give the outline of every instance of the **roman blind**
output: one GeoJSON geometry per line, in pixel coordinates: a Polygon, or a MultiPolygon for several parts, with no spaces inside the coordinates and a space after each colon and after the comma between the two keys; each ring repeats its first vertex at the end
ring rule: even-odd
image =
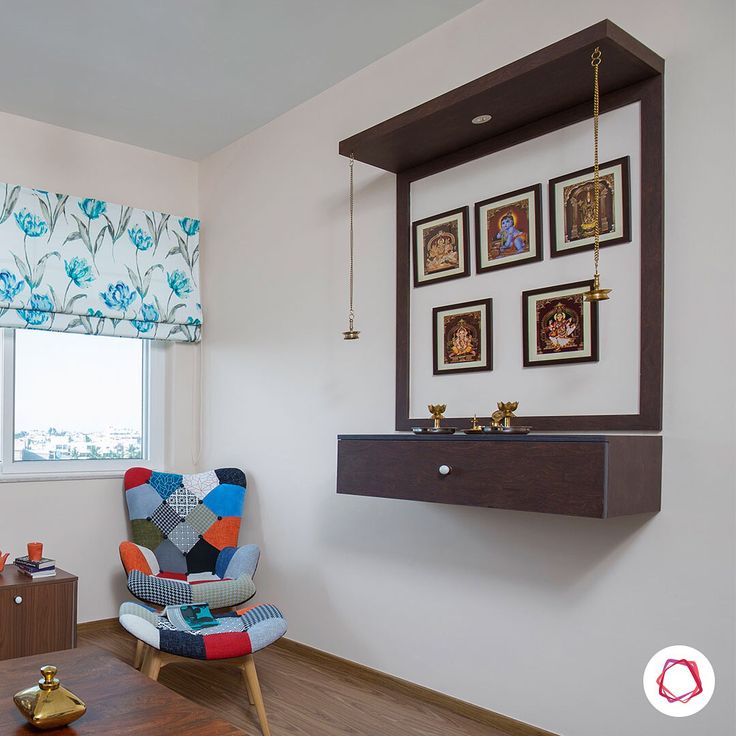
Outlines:
{"type": "Polygon", "coordinates": [[[2,207],[0,214],[0,327],[24,328],[173,341],[199,342],[202,320],[199,286],[199,220],[114,204],[100,199],[82,198],[9,184],[0,184],[2,207]]]}

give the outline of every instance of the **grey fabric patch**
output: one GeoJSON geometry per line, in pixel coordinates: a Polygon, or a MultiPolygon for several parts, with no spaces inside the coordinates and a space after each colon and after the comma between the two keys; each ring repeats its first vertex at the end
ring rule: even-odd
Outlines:
{"type": "Polygon", "coordinates": [[[188,515],[186,519],[187,523],[199,533],[203,534],[207,532],[212,524],[217,520],[217,516],[203,504],[200,504],[193,509],[188,515]]]}
{"type": "Polygon", "coordinates": [[[150,484],[144,484],[127,490],[125,495],[130,519],[146,519],[151,516],[161,503],[161,497],[150,484]]]}
{"type": "Polygon", "coordinates": [[[159,564],[161,571],[167,572],[187,574],[187,565],[186,560],[181,550],[171,541],[167,539],[163,541],[156,549],[154,553],[159,564]]]}
{"type": "Polygon", "coordinates": [[[169,535],[169,540],[183,553],[187,553],[199,540],[199,533],[186,522],[181,522],[169,535]]]}

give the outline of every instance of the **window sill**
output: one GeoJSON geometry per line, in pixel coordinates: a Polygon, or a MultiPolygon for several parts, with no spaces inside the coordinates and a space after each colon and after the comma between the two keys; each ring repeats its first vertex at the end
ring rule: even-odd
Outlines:
{"type": "Polygon", "coordinates": [[[20,473],[0,475],[0,484],[7,483],[33,482],[56,481],[89,480],[123,478],[125,471],[123,468],[116,470],[84,471],[53,472],[45,473],[34,472],[20,473]]]}

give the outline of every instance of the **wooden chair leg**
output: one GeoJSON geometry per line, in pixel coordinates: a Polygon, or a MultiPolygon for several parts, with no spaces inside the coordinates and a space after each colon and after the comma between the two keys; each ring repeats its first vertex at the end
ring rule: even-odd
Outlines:
{"type": "Polygon", "coordinates": [[[152,647],[148,647],[144,661],[143,673],[153,680],[157,682],[162,663],[160,652],[152,647]]]}
{"type": "Polygon", "coordinates": [[[145,644],[142,640],[138,640],[136,646],[134,661],[134,669],[140,670],[142,666],[145,652],[145,644]]]}
{"type": "Polygon", "coordinates": [[[243,670],[244,679],[246,687],[249,703],[251,705],[255,705],[255,700],[250,686],[243,670]]]}
{"type": "Polygon", "coordinates": [[[150,660],[151,654],[151,647],[144,645],[144,650],[140,669],[141,673],[147,675],[149,667],[150,660]]]}
{"type": "Polygon", "coordinates": [[[265,708],[261,691],[257,676],[254,658],[249,654],[241,666],[246,685],[253,697],[263,736],[270,736],[270,731],[267,720],[265,708]]]}

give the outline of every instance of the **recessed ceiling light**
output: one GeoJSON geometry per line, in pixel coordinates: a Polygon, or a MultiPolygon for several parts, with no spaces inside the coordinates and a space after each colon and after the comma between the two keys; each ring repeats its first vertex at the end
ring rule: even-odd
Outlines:
{"type": "Polygon", "coordinates": [[[470,121],[474,124],[477,125],[483,124],[488,122],[492,119],[492,115],[488,114],[483,114],[475,117],[470,121]]]}

